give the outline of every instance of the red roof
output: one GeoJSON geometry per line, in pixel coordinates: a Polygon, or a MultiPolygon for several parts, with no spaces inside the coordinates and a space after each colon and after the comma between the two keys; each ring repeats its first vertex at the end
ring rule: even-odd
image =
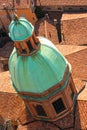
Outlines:
{"type": "Polygon", "coordinates": [[[47,38],[53,42],[54,44],[58,44],[59,43],[57,31],[56,27],[52,21],[48,18],[44,18],[46,17],[43,18],[36,22],[35,29],[35,31],[36,35],[43,36],[47,38]],[[55,32],[55,33],[54,34],[54,32],[55,32]]]}
{"type": "Polygon", "coordinates": [[[6,0],[0,0],[0,8],[3,8],[3,4],[4,4],[8,7],[9,7],[11,2],[12,6],[14,5],[15,8],[29,8],[30,6],[30,0],[14,0],[14,2],[13,4],[13,0],[8,0],[10,1],[6,0]]]}
{"type": "Polygon", "coordinates": [[[87,56],[86,58],[87,52],[87,48],[82,50],[81,50],[71,54],[67,55],[66,57],[71,64],[72,66],[72,71],[74,78],[79,78],[81,80],[87,80],[87,56]]]}
{"type": "Polygon", "coordinates": [[[69,45],[58,45],[60,44],[56,45],[57,49],[65,56],[69,55],[76,52],[80,51],[87,48],[87,46],[83,46],[69,45]]]}
{"type": "Polygon", "coordinates": [[[5,92],[12,93],[16,93],[16,92],[12,86],[11,80],[10,77],[9,71],[4,72],[0,73],[0,92],[5,92]]]}
{"type": "Polygon", "coordinates": [[[87,5],[87,1],[85,0],[50,0],[52,1],[48,0],[36,0],[36,5],[38,6],[42,5],[40,6],[66,6],[64,5],[69,6],[67,5],[76,6],[86,6],[87,5]]]}

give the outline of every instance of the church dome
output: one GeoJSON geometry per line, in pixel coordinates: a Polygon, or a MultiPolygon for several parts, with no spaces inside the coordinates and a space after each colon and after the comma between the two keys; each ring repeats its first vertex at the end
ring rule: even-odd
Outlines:
{"type": "Polygon", "coordinates": [[[18,20],[12,20],[12,21],[9,27],[9,32],[10,30],[9,35],[13,41],[22,41],[26,39],[31,36],[34,30],[34,28],[32,24],[25,19],[26,18],[21,17],[21,18],[16,19],[18,20]]]}
{"type": "MultiPolygon", "coordinates": [[[[41,44],[41,46],[38,52],[33,55],[25,57],[23,56],[18,56],[16,52],[16,49],[14,49],[10,57],[9,62],[9,67],[13,84],[15,88],[18,92],[27,92],[38,93],[42,93],[47,90],[51,88],[53,86],[59,83],[60,83],[63,78],[68,63],[67,61],[62,55],[55,47],[51,41],[47,40],[47,39],[42,37],[38,37],[39,40],[41,44]]],[[[69,67],[69,72],[70,70],[70,65],[69,67]]]]}
{"type": "Polygon", "coordinates": [[[36,37],[33,26],[26,20],[24,18],[20,18],[14,17],[15,19],[11,23],[9,27],[10,31],[10,36],[14,42],[14,49],[9,59],[9,68],[11,76],[11,79],[13,86],[17,92],[24,101],[28,108],[30,113],[35,119],[44,120],[54,121],[58,119],[62,118],[72,110],[73,106],[73,104],[74,96],[76,92],[71,74],[71,67],[69,63],[68,62],[58,50],[51,41],[43,37],[36,37]]]}

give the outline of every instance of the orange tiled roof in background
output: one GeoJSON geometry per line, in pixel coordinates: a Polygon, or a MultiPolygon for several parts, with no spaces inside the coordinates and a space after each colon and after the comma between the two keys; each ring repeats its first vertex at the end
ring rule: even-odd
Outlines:
{"type": "Polygon", "coordinates": [[[9,7],[10,3],[16,7],[14,8],[29,8],[30,4],[30,0],[14,0],[14,3],[13,0],[0,0],[0,8],[3,9],[3,5],[4,3],[7,7],[8,5],[9,7]]]}
{"type": "Polygon", "coordinates": [[[59,43],[57,31],[56,26],[54,24],[49,18],[47,20],[45,17],[36,22],[35,29],[35,31],[36,35],[43,36],[47,38],[53,42],[54,44],[58,44],[59,43]],[[55,33],[54,34],[54,32],[55,32],[55,33]]]}
{"type": "Polygon", "coordinates": [[[40,6],[40,4],[43,6],[57,6],[57,5],[61,6],[59,5],[64,6],[62,5],[66,6],[64,5],[69,6],[67,5],[76,6],[83,6],[87,5],[87,1],[85,0],[50,0],[52,1],[48,0],[36,0],[36,5],[39,6],[40,6]]]}
{"type": "Polygon", "coordinates": [[[0,92],[12,93],[16,93],[17,92],[13,89],[12,84],[10,78],[10,76],[9,71],[4,72],[0,73],[0,92]],[[8,90],[8,88],[9,88],[9,89],[8,90]]]}
{"type": "Polygon", "coordinates": [[[82,45],[87,44],[87,40],[86,36],[87,32],[87,13],[67,13],[69,14],[65,13],[62,15],[61,24],[61,32],[63,36],[63,38],[64,44],[75,45],[82,45]]]}
{"type": "Polygon", "coordinates": [[[66,57],[71,64],[72,66],[72,71],[74,78],[78,78],[82,80],[86,80],[87,82],[87,55],[86,57],[87,53],[87,48],[79,51],[66,56],[66,57]]]}
{"type": "Polygon", "coordinates": [[[59,44],[61,45],[56,45],[57,49],[65,56],[66,56],[79,51],[87,48],[87,46],[83,46],[69,45],[63,45],[59,44]]]}
{"type": "Polygon", "coordinates": [[[70,20],[74,19],[87,18],[87,13],[63,13],[61,20],[63,21],[64,20],[70,20]]]}
{"type": "MultiPolygon", "coordinates": [[[[5,122],[8,118],[9,119],[17,120],[17,119],[21,113],[22,110],[26,108],[25,107],[23,100],[18,96],[16,92],[13,88],[11,82],[9,72],[7,71],[8,72],[4,72],[0,73],[0,117],[1,115],[5,122]]],[[[1,122],[1,117],[0,119],[0,124],[1,122]]]]}

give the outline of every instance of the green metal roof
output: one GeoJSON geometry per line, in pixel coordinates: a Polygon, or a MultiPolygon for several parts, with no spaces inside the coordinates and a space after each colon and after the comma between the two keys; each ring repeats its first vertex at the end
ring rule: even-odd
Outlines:
{"type": "Polygon", "coordinates": [[[12,20],[11,24],[9,26],[9,35],[13,41],[22,41],[26,39],[31,36],[34,30],[34,26],[24,18],[22,17],[20,18],[19,19],[15,21],[16,20],[12,20]]]}
{"type": "Polygon", "coordinates": [[[20,92],[22,91],[26,92],[41,93],[45,91],[58,83],[62,80],[66,67],[68,63],[67,61],[62,55],[55,47],[52,43],[52,42],[46,39],[47,38],[38,37],[41,43],[41,46],[39,51],[33,55],[31,56],[25,56],[27,57],[19,56],[17,54],[16,49],[14,49],[10,57],[9,62],[9,67],[11,75],[12,81],[16,90],[20,92]]]}

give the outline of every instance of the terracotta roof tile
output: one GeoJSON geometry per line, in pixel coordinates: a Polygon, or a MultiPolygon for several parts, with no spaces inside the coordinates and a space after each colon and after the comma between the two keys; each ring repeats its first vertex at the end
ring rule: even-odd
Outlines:
{"type": "Polygon", "coordinates": [[[68,14],[63,14],[62,19],[61,30],[63,38],[62,40],[66,41],[64,43],[64,44],[71,45],[85,45],[87,44],[87,40],[86,36],[87,32],[87,13],[75,13],[77,14],[73,13],[75,14],[70,13],[68,14]]]}
{"type": "Polygon", "coordinates": [[[61,6],[66,5],[75,5],[73,6],[79,5],[77,6],[82,5],[80,6],[85,5],[83,6],[87,5],[87,1],[85,0],[51,0],[51,2],[48,0],[36,0],[36,5],[40,6],[39,5],[41,4],[43,6],[50,6],[63,5],[61,6]]]}
{"type": "Polygon", "coordinates": [[[80,95],[79,93],[78,100],[82,100],[87,101],[87,83],[86,81],[85,87],[81,93],[80,95]]]}
{"type": "Polygon", "coordinates": [[[35,30],[36,35],[43,36],[47,38],[53,42],[54,44],[58,44],[59,42],[57,34],[57,30],[54,24],[50,19],[43,18],[41,19],[37,22],[36,21],[35,30]],[[55,33],[54,34],[54,32],[55,32],[55,33]]]}
{"type": "Polygon", "coordinates": [[[4,72],[0,73],[0,92],[5,92],[12,93],[16,93],[16,92],[13,87],[11,83],[9,71],[4,72]],[[9,89],[8,90],[8,88],[9,88],[9,89]]]}
{"type": "Polygon", "coordinates": [[[56,45],[57,49],[65,56],[66,56],[79,51],[84,49],[87,48],[87,46],[83,46],[69,45],[56,45]]]}
{"type": "Polygon", "coordinates": [[[61,21],[66,20],[78,19],[82,18],[86,18],[87,17],[87,13],[63,13],[61,20],[61,21]]]}
{"type": "Polygon", "coordinates": [[[80,101],[82,100],[78,101],[78,104],[76,114],[76,119],[75,126],[75,130],[86,130],[87,128],[87,101],[80,101]]]}
{"type": "MultiPolygon", "coordinates": [[[[21,113],[22,109],[24,109],[25,106],[23,101],[17,94],[13,88],[11,84],[9,72],[4,72],[0,73],[0,114],[4,120],[5,122],[5,120],[10,119],[17,120],[17,119],[21,113]]],[[[2,119],[0,117],[0,123],[2,119]]]]}
{"type": "Polygon", "coordinates": [[[82,89],[86,90],[84,88],[86,84],[86,81],[80,80],[79,77],[76,79],[74,79],[74,83],[77,91],[79,93],[82,89]]]}
{"type": "Polygon", "coordinates": [[[38,6],[42,5],[43,6],[59,6],[57,5],[61,6],[60,5],[62,6],[65,5],[63,6],[67,5],[66,6],[70,5],[74,6],[78,5],[76,6],[83,6],[87,5],[87,1],[85,0],[50,0],[52,1],[48,0],[36,0],[36,5],[38,6]]]}
{"type": "Polygon", "coordinates": [[[74,78],[78,78],[82,80],[87,80],[87,56],[86,58],[87,52],[87,48],[82,50],[81,50],[72,54],[66,56],[66,57],[71,64],[72,66],[72,71],[74,78]]]}
{"type": "Polygon", "coordinates": [[[13,4],[13,0],[8,0],[10,1],[6,0],[0,0],[0,8],[3,8],[3,4],[4,4],[9,7],[11,2],[12,6],[14,4],[14,7],[17,8],[29,8],[30,4],[30,0],[14,0],[14,2],[13,4]]]}

